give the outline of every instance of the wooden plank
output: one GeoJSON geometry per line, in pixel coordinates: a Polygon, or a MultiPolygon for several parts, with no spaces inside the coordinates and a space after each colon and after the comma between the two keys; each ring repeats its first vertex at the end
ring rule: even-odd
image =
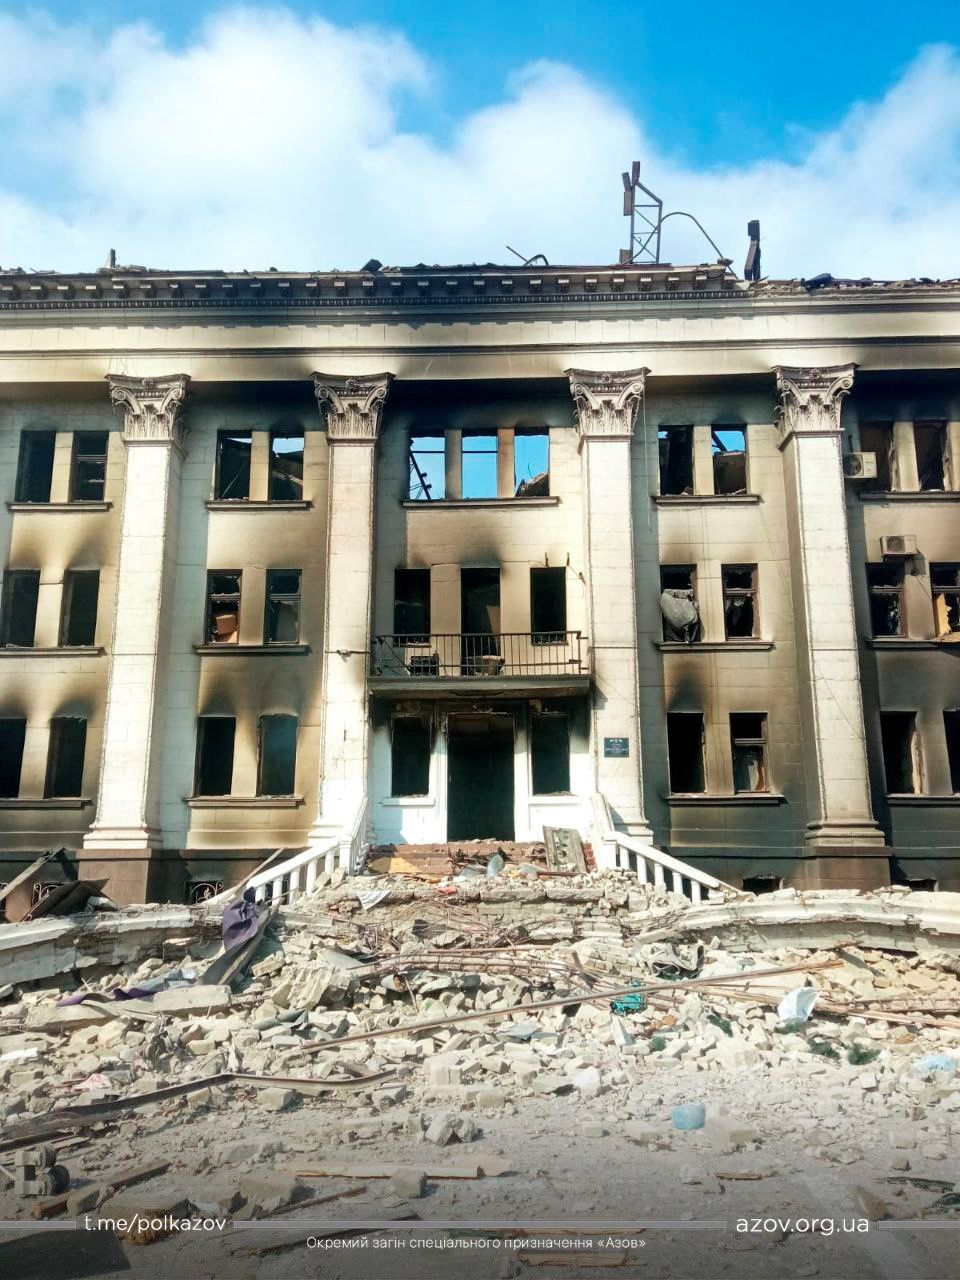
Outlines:
{"type": "Polygon", "coordinates": [[[498,1157],[481,1155],[469,1164],[453,1165],[408,1165],[393,1163],[356,1164],[348,1163],[330,1163],[319,1165],[302,1166],[293,1164],[282,1166],[282,1172],[306,1178],[319,1177],[336,1177],[370,1179],[387,1179],[400,1172],[423,1172],[429,1180],[470,1179],[500,1176],[512,1168],[511,1162],[498,1157]]]}

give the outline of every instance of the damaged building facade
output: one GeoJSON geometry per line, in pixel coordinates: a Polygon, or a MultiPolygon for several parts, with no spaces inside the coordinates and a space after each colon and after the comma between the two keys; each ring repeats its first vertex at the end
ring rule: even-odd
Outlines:
{"type": "MultiPolygon", "coordinates": [[[[278,846],[293,851],[334,839],[355,855],[366,844],[542,839],[544,827],[572,828],[597,844],[603,823],[735,885],[877,885],[892,880],[941,889],[960,887],[960,336],[956,283],[743,282],[720,266],[407,268],[313,274],[165,272],[115,268],[81,276],[0,272],[0,883],[11,883],[41,850],[64,845],[75,867],[122,899],[191,899],[235,882],[278,846]]],[[[17,893],[42,894],[43,875],[17,893]]]]}

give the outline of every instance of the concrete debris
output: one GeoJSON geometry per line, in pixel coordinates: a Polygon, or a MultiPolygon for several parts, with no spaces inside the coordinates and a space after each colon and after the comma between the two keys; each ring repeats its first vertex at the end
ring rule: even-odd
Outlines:
{"type": "MultiPolygon", "coordinates": [[[[450,885],[402,875],[340,881],[278,910],[235,977],[162,989],[150,998],[112,1001],[109,995],[186,970],[203,974],[220,945],[218,912],[208,907],[144,909],[85,920],[56,918],[0,929],[0,950],[21,973],[0,1012],[0,1148],[29,1153],[48,1143],[52,1165],[18,1165],[31,1192],[0,1191],[0,1217],[113,1212],[120,1189],[108,1169],[146,1169],[157,1195],[136,1203],[203,1203],[241,1218],[292,1210],[310,1193],[301,1178],[371,1178],[380,1202],[434,1198],[460,1182],[467,1192],[512,1169],[533,1185],[541,1158],[546,1188],[568,1146],[582,1159],[649,1165],[674,1192],[725,1194],[776,1183],[785,1167],[830,1165],[849,1187],[849,1212],[889,1217],[890,1206],[871,1186],[895,1170],[942,1175],[960,1134],[960,929],[960,898],[947,894],[793,892],[696,905],[620,871],[539,878],[507,874],[450,885]],[[36,1174],[67,1167],[77,1182],[72,1191],[36,1174]],[[610,1010],[614,990],[640,997],[622,1014],[610,1010]],[[60,1006],[58,1000],[83,992],[84,1003],[60,1006]],[[369,885],[378,901],[357,900],[369,885]]],[[[896,1189],[896,1211],[920,1213],[933,1191],[914,1184],[896,1189]]],[[[530,1217],[556,1216],[526,1190],[530,1217]]],[[[585,1211],[585,1172],[575,1208],[585,1211]]]]}

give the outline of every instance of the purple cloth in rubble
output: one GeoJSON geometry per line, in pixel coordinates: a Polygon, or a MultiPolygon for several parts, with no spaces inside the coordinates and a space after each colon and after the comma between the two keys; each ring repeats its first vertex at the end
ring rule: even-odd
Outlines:
{"type": "Polygon", "coordinates": [[[244,891],[241,901],[226,907],[223,914],[222,931],[224,954],[228,953],[255,936],[259,924],[260,910],[255,901],[255,891],[251,887],[244,891]]]}
{"type": "MultiPolygon", "coordinates": [[[[127,989],[117,988],[109,993],[109,998],[118,1001],[140,998],[150,998],[166,985],[164,978],[138,986],[134,986],[127,989]]],[[[57,1003],[57,1007],[78,1005],[91,996],[103,997],[103,993],[97,992],[82,991],[60,999],[57,1003]]]]}

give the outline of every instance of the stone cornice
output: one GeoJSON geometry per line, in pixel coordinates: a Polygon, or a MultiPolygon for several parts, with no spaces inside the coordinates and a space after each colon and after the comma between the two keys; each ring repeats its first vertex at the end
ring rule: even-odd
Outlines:
{"type": "Polygon", "coordinates": [[[379,433],[383,407],[393,377],[391,373],[372,375],[344,376],[316,372],[312,375],[318,406],[325,421],[330,442],[366,443],[375,441],[379,433]]]}
{"type": "Polygon", "coordinates": [[[643,397],[648,369],[644,368],[612,372],[570,369],[566,370],[575,404],[578,430],[581,440],[590,438],[613,439],[632,438],[636,410],[643,397]]]}
{"type": "Polygon", "coordinates": [[[808,368],[778,366],[774,368],[780,400],[777,417],[781,448],[795,435],[838,435],[840,431],[840,416],[842,399],[852,390],[857,364],[851,363],[846,365],[808,368]]]}
{"type": "Polygon", "coordinates": [[[190,378],[183,373],[154,378],[150,377],[139,378],[108,374],[111,403],[123,412],[123,437],[126,443],[170,443],[181,447],[186,430],[181,416],[190,378]]]}

